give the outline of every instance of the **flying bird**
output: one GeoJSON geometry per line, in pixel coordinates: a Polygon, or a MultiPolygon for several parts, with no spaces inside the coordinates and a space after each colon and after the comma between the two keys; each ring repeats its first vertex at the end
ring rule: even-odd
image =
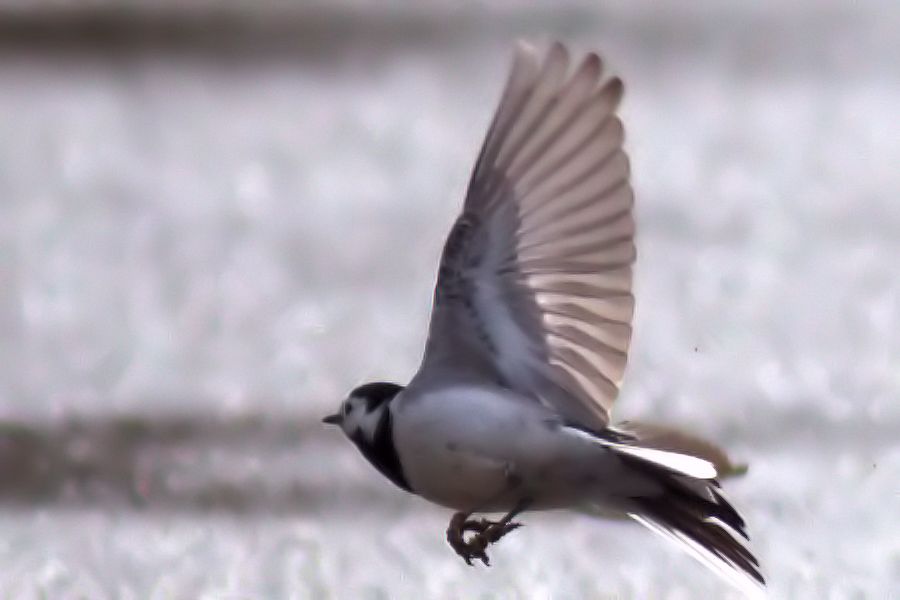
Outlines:
{"type": "Polygon", "coordinates": [[[628,157],[623,149],[624,129],[617,113],[624,87],[619,77],[605,77],[602,58],[591,52],[570,68],[570,53],[559,42],[542,51],[520,42],[502,96],[471,176],[462,211],[449,233],[440,262],[427,341],[421,366],[407,386],[381,382],[357,386],[325,422],[339,426],[367,460],[398,487],[455,511],[446,533],[448,543],[469,565],[476,559],[489,564],[486,548],[522,525],[514,519],[524,511],[569,509],[630,518],[674,541],[748,595],[760,596],[765,582],[757,561],[745,544],[745,521],[723,495],[717,479],[734,469],[724,452],[711,443],[673,428],[637,423],[611,424],[611,410],[619,391],[632,334],[634,241],[633,194],[628,157]],[[498,521],[474,516],[502,512],[498,521]]]}

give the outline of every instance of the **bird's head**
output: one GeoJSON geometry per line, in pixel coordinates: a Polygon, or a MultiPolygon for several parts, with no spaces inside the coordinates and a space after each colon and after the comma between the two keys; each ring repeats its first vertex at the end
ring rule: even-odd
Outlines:
{"type": "Polygon", "coordinates": [[[377,434],[379,425],[382,421],[383,413],[389,403],[403,388],[393,383],[376,382],[362,385],[354,389],[342,403],[339,412],[324,418],[322,422],[340,426],[346,436],[358,444],[372,444],[377,434]]]}

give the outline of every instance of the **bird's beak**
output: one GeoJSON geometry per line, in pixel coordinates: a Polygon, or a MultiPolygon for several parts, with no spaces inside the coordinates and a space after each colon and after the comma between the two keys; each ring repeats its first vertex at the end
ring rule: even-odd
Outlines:
{"type": "Polygon", "coordinates": [[[340,414],[335,414],[324,417],[322,420],[323,423],[333,425],[338,425],[342,422],[342,418],[340,414]]]}

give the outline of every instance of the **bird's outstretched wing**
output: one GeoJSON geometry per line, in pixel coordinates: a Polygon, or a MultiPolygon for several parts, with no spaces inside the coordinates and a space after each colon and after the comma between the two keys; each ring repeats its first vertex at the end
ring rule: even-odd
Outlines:
{"type": "Polygon", "coordinates": [[[623,125],[615,113],[624,89],[620,78],[603,79],[601,58],[590,53],[570,72],[568,50],[557,42],[544,53],[520,43],[504,92],[473,172],[464,207],[448,237],[440,265],[423,371],[431,367],[492,379],[554,408],[566,417],[589,426],[605,427],[625,368],[633,315],[632,266],[635,256],[632,188],[629,183],[629,162],[623,150],[623,125]]]}

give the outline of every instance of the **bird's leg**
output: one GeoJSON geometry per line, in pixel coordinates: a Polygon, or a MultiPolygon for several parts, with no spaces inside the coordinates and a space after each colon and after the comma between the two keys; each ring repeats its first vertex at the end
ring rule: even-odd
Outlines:
{"type": "MultiPolygon", "coordinates": [[[[473,519],[469,518],[477,509],[467,512],[457,512],[452,517],[447,530],[447,539],[449,544],[466,563],[471,566],[473,558],[478,558],[488,567],[490,563],[485,551],[488,545],[497,541],[511,531],[520,527],[522,523],[513,523],[512,519],[531,503],[531,499],[521,499],[510,512],[505,515],[500,521],[492,521],[485,519],[473,519]],[[476,532],[468,541],[464,537],[464,532],[476,532]]],[[[496,496],[483,505],[488,506],[503,496],[510,493],[521,483],[519,478],[513,471],[511,465],[505,465],[505,476],[508,485],[496,496]]]]}
{"type": "Polygon", "coordinates": [[[472,513],[458,512],[453,515],[450,521],[446,534],[448,542],[452,549],[471,567],[473,558],[479,558],[485,565],[489,564],[489,560],[487,556],[484,552],[484,547],[479,550],[469,546],[471,545],[464,538],[464,532],[472,530],[480,532],[487,528],[490,523],[482,524],[483,520],[477,521],[467,519],[472,513]]]}
{"type": "Polygon", "coordinates": [[[453,515],[447,530],[447,539],[452,548],[471,566],[473,557],[479,559],[486,565],[491,565],[485,551],[487,546],[498,541],[508,533],[522,526],[519,522],[512,522],[512,519],[530,504],[530,500],[523,499],[499,521],[493,521],[486,519],[469,519],[471,513],[458,512],[453,515]],[[464,533],[471,531],[476,533],[468,541],[464,537],[464,533]]]}
{"type": "Polygon", "coordinates": [[[461,528],[464,533],[469,532],[482,533],[489,527],[497,522],[482,518],[479,519],[466,519],[463,523],[461,528]]]}
{"type": "Polygon", "coordinates": [[[508,533],[522,526],[521,522],[513,522],[514,518],[531,504],[531,499],[523,498],[517,503],[513,509],[497,522],[482,520],[478,524],[479,530],[467,544],[469,550],[473,555],[481,559],[484,564],[489,566],[489,560],[485,553],[486,546],[497,542],[508,533]]]}

